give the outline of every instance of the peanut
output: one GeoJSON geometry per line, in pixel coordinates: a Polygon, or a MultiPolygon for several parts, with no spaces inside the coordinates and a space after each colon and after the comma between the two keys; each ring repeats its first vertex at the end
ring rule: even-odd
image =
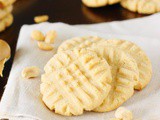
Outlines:
{"type": "Polygon", "coordinates": [[[51,30],[47,32],[45,40],[46,43],[54,43],[55,39],[57,36],[57,35],[56,31],[52,30],[51,30]]]}
{"type": "Polygon", "coordinates": [[[34,21],[37,23],[39,23],[47,21],[49,18],[49,16],[47,15],[40,15],[42,16],[38,16],[34,17],[34,21]]]}
{"type": "Polygon", "coordinates": [[[42,50],[49,51],[53,50],[53,46],[51,44],[43,42],[38,42],[38,47],[42,50]]]}
{"type": "Polygon", "coordinates": [[[132,120],[133,118],[132,112],[127,109],[124,107],[120,107],[116,110],[115,115],[115,117],[123,120],[132,120]]]}
{"type": "Polygon", "coordinates": [[[25,78],[30,79],[28,78],[33,78],[39,76],[40,72],[40,69],[39,68],[35,66],[30,66],[32,67],[27,67],[22,70],[22,77],[25,78]]]}
{"type": "Polygon", "coordinates": [[[33,32],[32,30],[31,37],[33,39],[39,41],[44,41],[44,37],[45,38],[42,32],[38,30],[34,30],[33,32]]]}

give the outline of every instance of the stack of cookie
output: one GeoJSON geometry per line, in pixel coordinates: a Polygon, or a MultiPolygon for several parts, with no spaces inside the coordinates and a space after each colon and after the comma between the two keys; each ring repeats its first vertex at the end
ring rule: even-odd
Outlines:
{"type": "Polygon", "coordinates": [[[43,98],[42,96],[43,101],[49,109],[54,111],[59,114],[68,116],[75,115],[82,115],[84,110],[89,111],[102,112],[106,112],[114,110],[121,106],[125,102],[134,94],[134,90],[141,90],[148,84],[151,79],[152,73],[152,68],[151,63],[149,59],[143,50],[135,44],[131,42],[123,40],[106,40],[99,37],[87,37],[73,38],[62,43],[58,49],[58,52],[49,61],[44,68],[45,72],[42,76],[42,82],[40,88],[43,98]]]}
{"type": "Polygon", "coordinates": [[[13,9],[13,5],[12,4],[17,0],[0,0],[0,32],[2,32],[3,31],[13,23],[13,15],[11,13],[13,9]]]}

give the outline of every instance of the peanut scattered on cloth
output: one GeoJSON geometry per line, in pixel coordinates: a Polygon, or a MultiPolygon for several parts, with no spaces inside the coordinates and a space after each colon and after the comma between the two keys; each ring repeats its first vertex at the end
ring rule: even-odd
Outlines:
{"type": "Polygon", "coordinates": [[[41,41],[44,41],[45,38],[42,32],[38,30],[34,30],[33,32],[32,30],[31,37],[33,40],[41,41]]]}
{"type": "Polygon", "coordinates": [[[39,76],[40,72],[40,69],[39,68],[35,66],[30,66],[32,67],[27,67],[22,70],[22,77],[25,78],[29,79],[32,78],[39,76]]]}
{"type": "Polygon", "coordinates": [[[122,120],[132,120],[133,118],[133,116],[132,112],[124,107],[119,107],[116,111],[115,113],[115,117],[122,120]]]}
{"type": "Polygon", "coordinates": [[[46,33],[45,42],[48,43],[54,43],[55,39],[57,36],[57,35],[56,31],[52,30],[51,30],[46,33]]]}
{"type": "Polygon", "coordinates": [[[31,37],[34,41],[35,40],[39,41],[38,44],[38,48],[42,50],[49,51],[53,50],[54,49],[52,45],[54,43],[55,39],[57,36],[57,32],[53,30],[48,31],[44,37],[44,35],[41,31],[37,30],[34,30],[33,32],[32,30],[31,37]]]}
{"type": "Polygon", "coordinates": [[[38,47],[42,50],[48,51],[53,50],[53,46],[51,44],[43,42],[38,42],[38,47]]]}

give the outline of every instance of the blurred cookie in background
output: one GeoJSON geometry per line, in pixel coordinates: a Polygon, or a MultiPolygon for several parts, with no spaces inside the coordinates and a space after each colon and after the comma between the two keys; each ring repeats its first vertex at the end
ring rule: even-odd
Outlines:
{"type": "Polygon", "coordinates": [[[140,13],[141,14],[152,14],[158,12],[160,12],[160,0],[121,0],[121,5],[125,8],[131,11],[140,13]]]}
{"type": "Polygon", "coordinates": [[[0,9],[2,9],[8,6],[13,4],[16,0],[0,0],[0,9]]]}
{"type": "Polygon", "coordinates": [[[137,12],[132,12],[126,9],[122,8],[119,4],[114,4],[116,5],[109,6],[98,8],[94,9],[96,8],[91,8],[86,6],[82,4],[81,7],[82,12],[84,17],[90,22],[93,23],[106,22],[110,22],[114,20],[122,20],[122,18],[129,19],[141,17],[147,16],[148,15],[141,14],[135,13],[137,12]]]}
{"type": "Polygon", "coordinates": [[[104,14],[103,16],[103,11],[102,10],[98,11],[87,7],[83,5],[82,5],[81,9],[82,7],[82,12],[85,17],[91,21],[95,23],[101,22],[105,22],[106,20],[106,18],[104,14]]]}
{"type": "Polygon", "coordinates": [[[0,20],[7,16],[8,14],[12,12],[13,8],[13,6],[11,5],[8,6],[3,9],[0,9],[0,20]]]}
{"type": "Polygon", "coordinates": [[[107,5],[111,5],[119,2],[122,0],[82,0],[83,4],[87,6],[88,7],[93,7],[93,8],[106,6],[107,5]]]}
{"type": "Polygon", "coordinates": [[[7,27],[11,26],[13,22],[13,15],[12,14],[8,14],[6,17],[0,20],[0,32],[4,31],[7,27]]]}
{"type": "Polygon", "coordinates": [[[0,32],[4,31],[7,27],[11,26],[13,22],[13,17],[12,13],[13,7],[13,3],[17,0],[0,0],[0,32]]]}

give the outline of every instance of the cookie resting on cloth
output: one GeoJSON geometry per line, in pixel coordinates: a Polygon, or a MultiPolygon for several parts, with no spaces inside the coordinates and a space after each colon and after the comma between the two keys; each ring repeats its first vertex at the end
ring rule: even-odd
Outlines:
{"type": "Polygon", "coordinates": [[[125,102],[133,95],[134,91],[134,87],[137,83],[139,79],[139,73],[136,61],[121,50],[116,48],[103,46],[99,47],[99,46],[92,47],[92,48],[98,55],[99,56],[103,57],[108,63],[110,65],[112,77],[111,89],[108,95],[101,105],[93,111],[100,112],[104,112],[111,111],[117,108],[123,104],[125,102]]]}
{"type": "Polygon", "coordinates": [[[110,68],[108,64],[104,58],[98,57],[96,53],[92,51],[84,49],[78,50],[80,49],[73,49],[75,50],[70,50],[58,53],[52,58],[49,61],[45,67],[45,74],[42,75],[42,82],[40,88],[41,94],[42,92],[43,98],[42,96],[43,101],[50,110],[54,110],[55,112],[56,113],[67,116],[75,115],[79,115],[83,114],[83,110],[90,111],[94,109],[100,105],[107,96],[110,90],[112,80],[110,68]]]}
{"type": "Polygon", "coordinates": [[[120,40],[116,39],[118,40],[108,40],[99,44],[101,44],[101,46],[110,46],[121,49],[122,50],[126,53],[130,55],[133,59],[135,59],[136,62],[139,70],[139,82],[135,87],[135,89],[140,90],[144,88],[150,81],[152,76],[152,66],[150,61],[145,52],[137,45],[129,41],[124,40],[120,40]]]}

